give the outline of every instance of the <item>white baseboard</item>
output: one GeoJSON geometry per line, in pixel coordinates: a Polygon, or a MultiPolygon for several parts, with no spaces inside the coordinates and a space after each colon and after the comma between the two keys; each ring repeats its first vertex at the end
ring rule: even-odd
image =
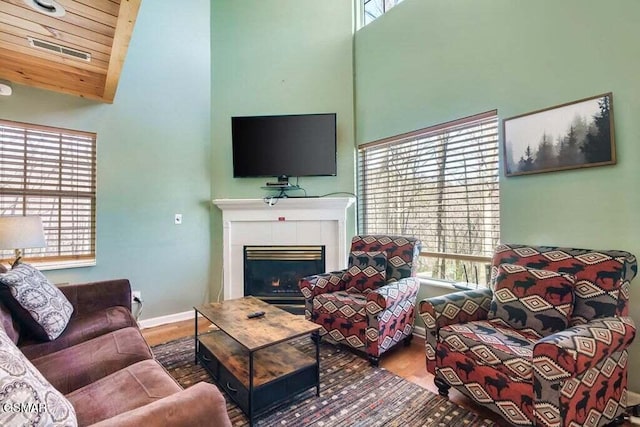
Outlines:
{"type": "Polygon", "coordinates": [[[426,332],[425,327],[418,326],[414,326],[414,335],[424,339],[426,336],[426,332]]]}
{"type": "Polygon", "coordinates": [[[151,318],[142,320],[138,322],[140,328],[143,329],[162,325],[175,322],[187,320],[193,320],[194,316],[194,310],[189,310],[189,311],[151,318]]]}
{"type": "Polygon", "coordinates": [[[637,393],[629,390],[627,390],[627,407],[631,407],[633,406],[640,405],[640,394],[637,393]]]}

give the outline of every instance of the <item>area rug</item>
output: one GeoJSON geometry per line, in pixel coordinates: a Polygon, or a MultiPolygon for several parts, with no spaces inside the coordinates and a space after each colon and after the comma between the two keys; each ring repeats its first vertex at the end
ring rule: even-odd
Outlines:
{"type": "MultiPolygon", "coordinates": [[[[321,344],[320,354],[321,358],[321,396],[317,397],[313,388],[258,419],[253,425],[262,426],[318,426],[327,427],[360,426],[364,427],[377,426],[452,426],[487,427],[495,424],[421,387],[383,369],[371,367],[367,360],[346,349],[328,344],[321,344]]],[[[180,339],[152,347],[154,355],[175,379],[186,388],[200,381],[216,383],[200,365],[194,365],[194,338],[180,339]]],[[[228,413],[234,426],[248,426],[248,421],[244,414],[225,393],[228,413]]],[[[307,336],[293,344],[300,350],[314,356],[315,346],[307,336]]]]}

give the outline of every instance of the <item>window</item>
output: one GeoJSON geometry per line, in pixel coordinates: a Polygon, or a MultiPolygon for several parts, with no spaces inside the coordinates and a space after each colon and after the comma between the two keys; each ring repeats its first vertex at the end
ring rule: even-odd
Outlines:
{"type": "Polygon", "coordinates": [[[387,234],[412,235],[421,238],[423,245],[419,266],[420,275],[449,281],[477,283],[483,286],[488,282],[487,272],[493,251],[499,240],[499,204],[497,119],[496,111],[490,112],[370,143],[360,146],[358,156],[359,190],[359,227],[362,234],[387,234]]]}
{"type": "Polygon", "coordinates": [[[403,1],[404,0],[363,0],[363,25],[367,25],[379,17],[390,9],[403,1]]]}
{"type": "MultiPolygon", "coordinates": [[[[24,251],[25,260],[46,265],[62,265],[69,266],[95,263],[96,147],[96,134],[0,120],[0,215],[39,215],[42,219],[47,244],[46,248],[28,249],[24,251]]],[[[13,250],[2,250],[0,254],[0,260],[7,262],[13,259],[13,250]]]]}

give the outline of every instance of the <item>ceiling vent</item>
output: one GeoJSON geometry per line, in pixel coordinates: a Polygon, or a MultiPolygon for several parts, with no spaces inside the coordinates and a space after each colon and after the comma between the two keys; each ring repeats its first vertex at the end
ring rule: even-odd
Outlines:
{"type": "Polygon", "coordinates": [[[30,37],[27,38],[31,47],[37,48],[74,58],[75,59],[82,60],[87,62],[91,62],[91,57],[90,53],[85,52],[53,43],[30,37]]]}
{"type": "Polygon", "coordinates": [[[60,4],[53,0],[24,0],[24,3],[36,11],[50,16],[57,17],[63,17],[66,13],[65,9],[60,4]]]}

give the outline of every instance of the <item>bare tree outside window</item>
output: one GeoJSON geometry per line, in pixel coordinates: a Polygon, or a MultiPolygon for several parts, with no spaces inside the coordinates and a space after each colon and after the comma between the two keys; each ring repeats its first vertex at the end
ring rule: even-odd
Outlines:
{"type": "Polygon", "coordinates": [[[403,1],[404,0],[362,0],[363,12],[363,25],[367,25],[382,15],[390,9],[403,1]]]}
{"type": "MultiPolygon", "coordinates": [[[[95,260],[96,146],[96,134],[0,120],[0,215],[39,215],[42,219],[47,244],[46,248],[25,249],[25,259],[31,262],[52,262],[86,260],[95,260]]],[[[13,258],[13,250],[0,251],[0,262],[13,258]]]]}
{"type": "Polygon", "coordinates": [[[416,236],[423,241],[423,251],[419,264],[420,275],[455,282],[470,282],[483,286],[488,283],[487,270],[493,251],[499,240],[499,207],[497,119],[495,111],[362,145],[359,149],[358,163],[359,179],[359,231],[364,234],[392,234],[416,236]]]}

